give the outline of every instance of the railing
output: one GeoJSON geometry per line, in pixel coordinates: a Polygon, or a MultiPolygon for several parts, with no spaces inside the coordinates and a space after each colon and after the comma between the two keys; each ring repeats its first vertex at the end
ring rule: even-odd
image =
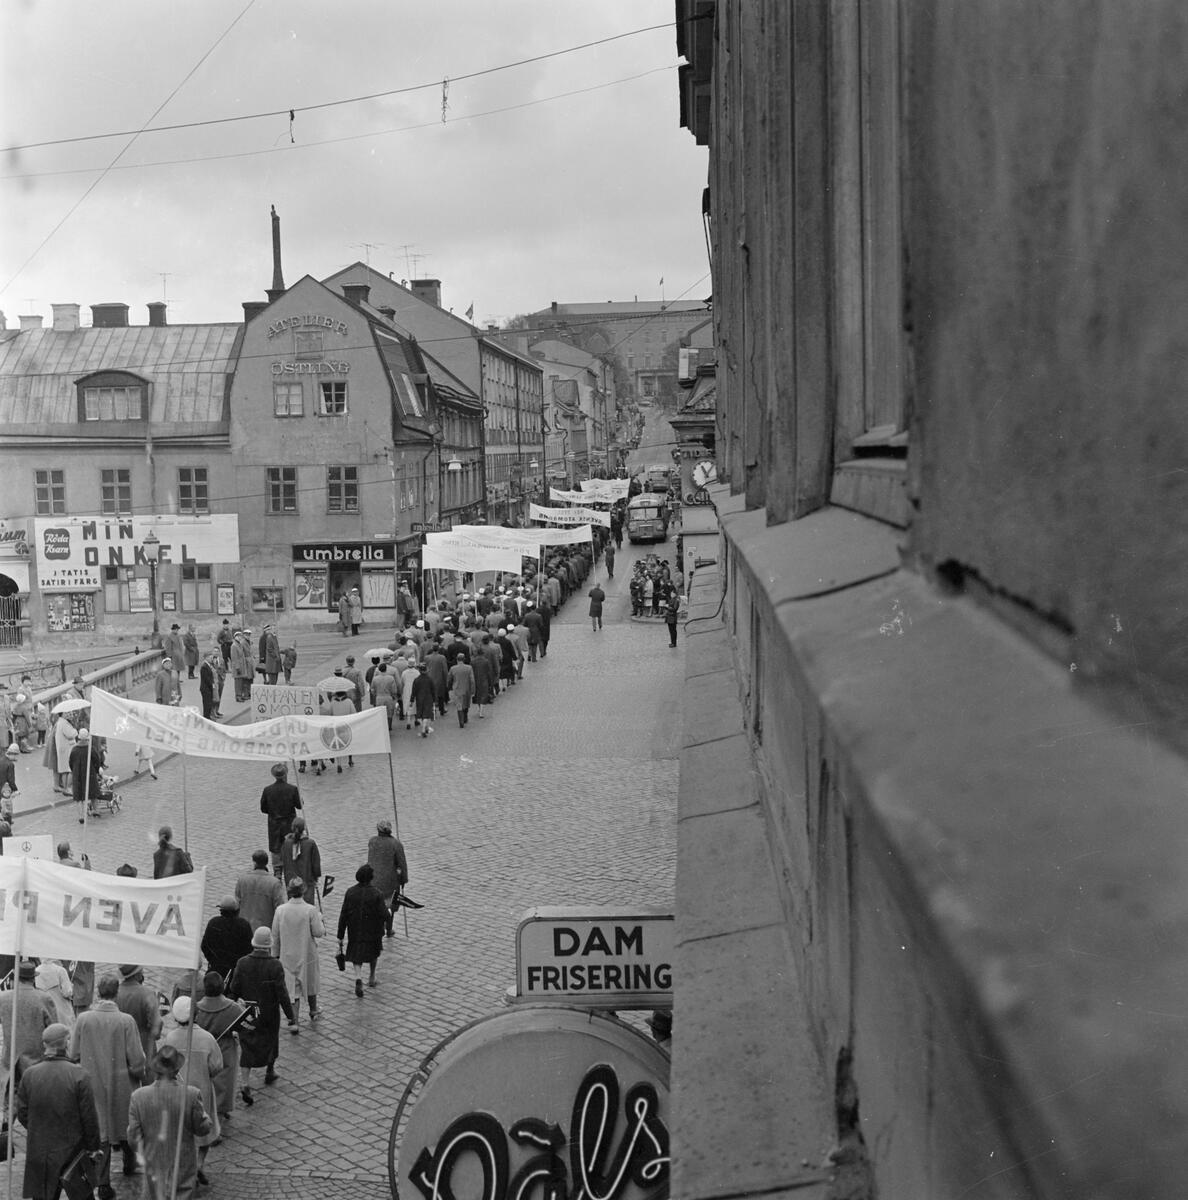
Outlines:
{"type": "MultiPolygon", "coordinates": [[[[117,695],[129,696],[134,688],[152,679],[164,654],[162,649],[151,649],[134,655],[83,674],[82,681],[84,688],[95,686],[117,695]]],[[[34,700],[44,701],[51,709],[56,701],[73,687],[72,683],[66,682],[34,693],[34,700]]]]}

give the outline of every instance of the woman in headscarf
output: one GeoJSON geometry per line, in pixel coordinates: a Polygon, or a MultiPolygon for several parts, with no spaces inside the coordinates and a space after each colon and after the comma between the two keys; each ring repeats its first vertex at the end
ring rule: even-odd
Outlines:
{"type": "Polygon", "coordinates": [[[365,963],[369,968],[368,987],[376,986],[376,965],[383,946],[387,910],[380,892],[371,884],[375,873],[370,865],[364,863],[356,872],[356,884],[345,892],[338,924],[339,954],[343,953],[344,935],[346,939],[345,957],[354,967],[356,997],[363,997],[362,967],[365,963]]]}

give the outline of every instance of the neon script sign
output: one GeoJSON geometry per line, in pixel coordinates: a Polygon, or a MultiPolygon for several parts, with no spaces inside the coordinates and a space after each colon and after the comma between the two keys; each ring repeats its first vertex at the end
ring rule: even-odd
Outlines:
{"type": "Polygon", "coordinates": [[[530,1194],[544,1200],[616,1200],[635,1187],[660,1197],[668,1182],[670,1166],[668,1129],[660,1116],[657,1090],[648,1082],[637,1083],[628,1090],[623,1105],[624,1126],[616,1144],[620,1088],[613,1066],[598,1064],[586,1072],[575,1094],[568,1140],[559,1125],[533,1117],[517,1120],[507,1132],[496,1118],[487,1112],[469,1112],[455,1119],[442,1134],[434,1148],[422,1147],[408,1176],[426,1200],[456,1200],[452,1176],[463,1164],[476,1165],[482,1176],[482,1187],[473,1200],[525,1200],[530,1194]],[[530,1156],[513,1171],[511,1145],[526,1147],[530,1156]]]}

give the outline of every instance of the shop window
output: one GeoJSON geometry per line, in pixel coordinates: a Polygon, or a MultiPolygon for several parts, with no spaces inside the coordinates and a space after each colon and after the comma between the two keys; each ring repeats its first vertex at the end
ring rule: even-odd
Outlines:
{"type": "Polygon", "coordinates": [[[274,395],[274,415],[278,417],[301,417],[303,413],[303,383],[299,382],[277,382],[273,383],[274,395]]]}
{"type": "Polygon", "coordinates": [[[327,609],[327,573],[325,569],[300,569],[294,568],[294,585],[295,607],[307,609],[327,609]]]}
{"type": "Polygon", "coordinates": [[[209,513],[208,483],[207,468],[178,468],[178,509],[180,513],[194,515],[205,515],[209,513]]]}
{"type": "Polygon", "coordinates": [[[130,468],[101,469],[101,485],[100,508],[102,515],[109,516],[130,515],[132,511],[131,476],[130,468]]]}
{"type": "Polygon", "coordinates": [[[336,415],[345,415],[347,411],[347,381],[325,381],[320,383],[320,396],[321,404],[319,415],[325,416],[336,415]]]}
{"type": "Polygon", "coordinates": [[[38,516],[64,515],[66,511],[64,470],[49,469],[35,471],[35,511],[38,516]]]}
{"type": "Polygon", "coordinates": [[[181,564],[181,606],[184,611],[197,612],[213,612],[213,592],[211,576],[211,566],[207,564],[181,564]]]}
{"type": "Polygon", "coordinates": [[[94,606],[94,597],[92,593],[63,593],[50,595],[44,598],[48,632],[92,632],[96,629],[94,606]]]}
{"type": "Polygon", "coordinates": [[[293,467],[266,468],[266,511],[271,514],[298,512],[297,501],[297,469],[293,467]]]}
{"type": "Polygon", "coordinates": [[[250,590],[250,607],[253,612],[265,613],[270,612],[274,614],[285,609],[285,588],[281,586],[253,586],[250,590]]]}
{"type": "Polygon", "coordinates": [[[107,613],[132,611],[131,606],[129,580],[132,569],[118,566],[104,566],[103,574],[104,608],[107,613]]]}
{"type": "Polygon", "coordinates": [[[357,513],[359,508],[358,497],[358,468],[354,466],[333,466],[327,468],[327,497],[328,513],[357,513]]]}

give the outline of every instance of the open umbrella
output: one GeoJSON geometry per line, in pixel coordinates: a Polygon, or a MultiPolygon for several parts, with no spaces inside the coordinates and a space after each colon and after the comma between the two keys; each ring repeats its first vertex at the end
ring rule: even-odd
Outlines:
{"type": "Polygon", "coordinates": [[[52,714],[61,714],[74,712],[91,707],[91,702],[85,699],[77,697],[73,697],[62,701],[51,710],[52,714]]]}
{"type": "Polygon", "coordinates": [[[375,658],[391,658],[394,652],[388,647],[370,649],[364,652],[364,657],[368,659],[375,658]]]}
{"type": "Polygon", "coordinates": [[[316,685],[318,689],[324,692],[339,692],[352,691],[356,690],[356,685],[350,680],[343,677],[334,676],[322,680],[316,685]]]}

